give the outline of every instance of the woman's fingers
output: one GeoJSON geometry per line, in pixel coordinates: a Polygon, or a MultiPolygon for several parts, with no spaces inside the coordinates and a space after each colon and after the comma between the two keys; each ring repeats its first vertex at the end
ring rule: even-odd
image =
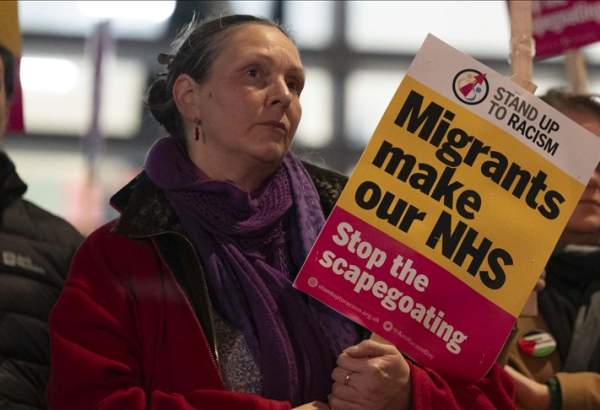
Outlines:
{"type": "Polygon", "coordinates": [[[335,382],[332,386],[331,394],[338,398],[351,402],[355,403],[361,400],[360,393],[352,385],[348,385],[341,383],[335,382]]]}
{"type": "Polygon", "coordinates": [[[376,342],[369,339],[345,350],[338,358],[337,362],[338,366],[332,372],[333,383],[330,404],[333,410],[357,409],[381,410],[390,408],[399,409],[405,409],[409,407],[410,401],[410,367],[403,356],[394,346],[376,342]]]}
{"type": "Polygon", "coordinates": [[[347,354],[348,353],[342,352],[338,357],[337,361],[337,365],[342,368],[356,373],[365,372],[368,368],[368,363],[369,357],[361,358],[354,358],[347,354]]]}
{"type": "Polygon", "coordinates": [[[330,394],[328,397],[329,405],[332,410],[361,410],[364,408],[359,404],[352,402],[348,401],[333,394],[330,394]]]}
{"type": "Polygon", "coordinates": [[[343,353],[345,353],[351,357],[356,358],[372,357],[381,356],[388,354],[398,354],[399,352],[395,346],[389,344],[381,343],[371,340],[364,340],[358,344],[350,347],[346,348],[343,353]]]}
{"type": "Polygon", "coordinates": [[[349,370],[345,368],[340,367],[336,367],[332,372],[331,377],[332,375],[332,380],[335,382],[345,384],[343,383],[348,384],[347,380],[351,380],[353,376],[359,374],[357,373],[349,370]]]}

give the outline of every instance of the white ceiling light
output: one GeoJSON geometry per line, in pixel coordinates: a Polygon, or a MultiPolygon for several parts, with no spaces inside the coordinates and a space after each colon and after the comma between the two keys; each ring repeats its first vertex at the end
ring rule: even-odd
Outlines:
{"type": "Polygon", "coordinates": [[[175,8],[175,1],[78,1],[77,5],[81,13],[89,17],[96,18],[100,20],[104,19],[133,20],[144,21],[150,23],[159,23],[168,19],[172,14],[175,8]]]}
{"type": "Polygon", "coordinates": [[[79,67],[73,62],[65,59],[49,57],[35,57],[23,56],[20,70],[22,86],[25,91],[41,92],[58,95],[62,95],[67,93],[72,90],[79,81],[80,73],[79,67]]]}
{"type": "Polygon", "coordinates": [[[111,32],[117,38],[131,38],[149,40],[155,39],[161,36],[166,28],[169,18],[174,12],[176,4],[175,0],[163,1],[36,1],[20,0],[18,4],[21,27],[24,33],[34,33],[86,37],[92,34],[96,25],[100,22],[109,20],[111,24],[111,32]]]}
{"type": "MultiPolygon", "coordinates": [[[[52,58],[41,55],[25,55],[22,60],[22,75],[25,124],[27,131],[33,134],[51,134],[80,136],[88,132],[92,115],[93,83],[93,65],[79,56],[63,54],[52,58]]],[[[142,114],[142,102],[145,85],[146,69],[142,62],[132,59],[108,59],[102,89],[102,95],[100,111],[100,128],[105,136],[127,138],[135,135],[139,128],[142,114]]]]}

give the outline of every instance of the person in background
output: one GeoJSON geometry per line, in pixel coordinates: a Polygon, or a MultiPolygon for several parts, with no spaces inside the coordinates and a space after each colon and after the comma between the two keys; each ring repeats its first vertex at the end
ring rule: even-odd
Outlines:
{"type": "Polygon", "coordinates": [[[166,410],[307,409],[495,409],[514,408],[511,378],[497,365],[484,380],[474,385],[452,384],[435,373],[407,361],[395,347],[366,339],[368,332],[291,286],[293,281],[347,180],[345,176],[299,161],[289,150],[301,116],[300,96],[304,85],[304,71],[298,50],[284,29],[271,21],[245,15],[230,15],[200,23],[192,21],[174,44],[175,54],[158,56],[167,69],[148,89],[148,106],[170,135],[156,142],[146,157],[145,170],[111,199],[121,216],[94,232],[77,252],[64,290],[52,314],[50,327],[53,365],[48,395],[52,410],[94,409],[166,410]]]}
{"type": "MultiPolygon", "coordinates": [[[[546,286],[538,294],[539,316],[519,318],[518,333],[508,351],[508,370],[514,378],[519,405],[526,409],[579,410],[600,409],[600,167],[599,163],[573,213],[554,252],[548,262],[545,271],[546,286]]],[[[600,137],[600,103],[595,96],[577,95],[558,90],[550,90],[542,99],[574,121],[600,137]]]]}
{"type": "MultiPolygon", "coordinates": [[[[70,261],[83,237],[67,222],[22,198],[27,187],[17,174],[13,163],[4,151],[0,151],[0,410],[21,410],[46,409],[45,390],[49,375],[50,353],[47,322],[50,311],[57,299],[68,271],[70,261]]],[[[14,59],[9,50],[0,45],[0,140],[5,136],[7,126],[10,101],[14,86],[14,59]]]]}

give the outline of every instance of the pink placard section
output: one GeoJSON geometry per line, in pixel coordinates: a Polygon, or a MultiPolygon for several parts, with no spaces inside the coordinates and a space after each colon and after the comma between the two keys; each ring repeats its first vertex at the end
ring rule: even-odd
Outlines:
{"type": "Polygon", "coordinates": [[[402,352],[424,366],[436,368],[439,372],[456,375],[466,380],[476,380],[484,376],[496,359],[516,319],[477,293],[444,269],[413,250],[337,206],[319,237],[295,282],[294,286],[396,345],[402,352]]]}
{"type": "Polygon", "coordinates": [[[600,40],[600,21],[597,16],[600,15],[600,0],[564,0],[562,1],[532,1],[532,12],[533,34],[536,45],[536,58],[541,59],[561,54],[567,50],[581,47],[600,40]]]}

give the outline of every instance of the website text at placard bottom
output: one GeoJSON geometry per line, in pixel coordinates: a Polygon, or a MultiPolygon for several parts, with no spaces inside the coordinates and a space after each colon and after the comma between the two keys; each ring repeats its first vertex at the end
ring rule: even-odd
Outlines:
{"type": "MultiPolygon", "coordinates": [[[[389,311],[397,311],[407,314],[415,321],[419,323],[437,337],[446,342],[446,349],[453,354],[458,354],[461,350],[461,344],[469,337],[444,320],[445,313],[433,306],[428,307],[424,304],[417,301],[411,296],[393,286],[389,286],[384,280],[376,280],[375,276],[353,264],[349,264],[347,260],[342,257],[337,257],[331,250],[326,250],[319,260],[319,264],[323,267],[331,270],[331,272],[343,278],[354,285],[353,289],[355,293],[368,292],[379,300],[382,307],[389,311]]],[[[402,256],[398,255],[394,260],[402,262],[402,256]]],[[[410,268],[409,260],[404,264],[410,268]]]]}
{"type": "MultiPolygon", "coordinates": [[[[332,298],[350,309],[356,313],[356,315],[362,319],[374,324],[379,324],[382,319],[378,316],[374,315],[370,312],[350,302],[332,290],[318,283],[318,290],[328,295],[332,298]]],[[[430,360],[434,359],[435,355],[430,350],[416,342],[407,334],[403,332],[401,328],[394,326],[390,321],[384,321],[382,326],[385,331],[394,333],[396,336],[401,338],[419,351],[430,360]]]]}

